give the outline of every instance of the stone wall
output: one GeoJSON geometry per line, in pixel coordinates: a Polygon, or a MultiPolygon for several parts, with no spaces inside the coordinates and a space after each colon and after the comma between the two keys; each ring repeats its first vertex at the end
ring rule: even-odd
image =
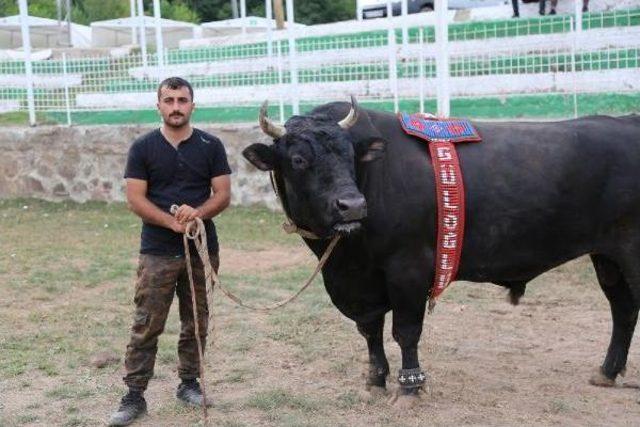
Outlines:
{"type": "MultiPolygon", "coordinates": [[[[41,126],[33,128],[19,127],[0,128],[0,198],[23,197],[33,197],[53,201],[71,200],[81,202],[90,200],[107,201],[124,201],[124,184],[123,175],[128,147],[135,138],[153,129],[153,126],[88,126],[66,127],[41,126]]],[[[274,209],[278,206],[267,174],[256,169],[241,156],[242,149],[254,142],[270,142],[256,125],[211,126],[205,125],[202,129],[219,137],[225,145],[232,170],[232,204],[237,205],[262,204],[274,209]]]]}

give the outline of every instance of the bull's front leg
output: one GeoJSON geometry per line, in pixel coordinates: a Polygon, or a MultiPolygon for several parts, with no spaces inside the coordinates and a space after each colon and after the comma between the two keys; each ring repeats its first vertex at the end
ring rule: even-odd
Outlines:
{"type": "Polygon", "coordinates": [[[361,322],[357,322],[357,328],[361,335],[366,338],[369,356],[369,363],[368,372],[366,380],[366,389],[373,394],[377,394],[384,393],[386,388],[386,379],[389,374],[389,366],[384,349],[383,336],[384,318],[384,314],[370,322],[365,323],[361,322]]]}
{"type": "Polygon", "coordinates": [[[417,400],[419,393],[426,381],[426,375],[420,367],[418,355],[418,346],[422,330],[428,293],[428,281],[432,276],[429,270],[427,260],[419,260],[417,256],[404,256],[396,258],[397,262],[390,264],[387,277],[390,281],[390,297],[393,314],[392,336],[400,347],[402,355],[402,367],[398,373],[399,390],[394,404],[404,407],[413,405],[417,400]]]}

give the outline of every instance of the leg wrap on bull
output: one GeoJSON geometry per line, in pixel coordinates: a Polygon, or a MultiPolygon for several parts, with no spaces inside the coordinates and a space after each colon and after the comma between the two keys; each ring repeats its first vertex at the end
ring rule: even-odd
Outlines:
{"type": "Polygon", "coordinates": [[[413,389],[420,388],[424,385],[426,378],[425,373],[419,368],[414,368],[410,369],[399,369],[398,379],[401,388],[406,389],[413,389]]]}

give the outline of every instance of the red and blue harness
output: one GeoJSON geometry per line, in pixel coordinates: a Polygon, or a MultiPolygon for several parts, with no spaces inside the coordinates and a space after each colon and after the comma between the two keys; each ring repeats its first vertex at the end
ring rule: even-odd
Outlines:
{"type": "Polygon", "coordinates": [[[436,299],[456,277],[461,256],[464,235],[465,213],[465,197],[462,173],[455,147],[455,143],[468,142],[481,142],[481,137],[469,121],[461,119],[441,119],[419,113],[415,114],[399,113],[398,117],[403,128],[406,133],[427,141],[429,148],[435,176],[437,204],[438,208],[437,217],[438,230],[434,281],[430,295],[430,307],[434,305],[436,299]]]}

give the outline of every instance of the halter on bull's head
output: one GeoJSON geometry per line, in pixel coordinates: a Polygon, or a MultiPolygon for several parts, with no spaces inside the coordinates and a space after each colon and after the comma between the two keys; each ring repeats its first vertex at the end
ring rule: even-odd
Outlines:
{"type": "Polygon", "coordinates": [[[346,234],[359,230],[367,212],[365,198],[358,188],[356,181],[356,161],[367,162],[378,158],[383,151],[384,143],[371,138],[358,138],[350,131],[363,113],[359,109],[356,100],[352,95],[350,109],[344,117],[336,121],[336,110],[346,110],[345,103],[335,103],[320,107],[307,115],[291,117],[283,126],[270,121],[266,114],[267,102],[261,107],[259,120],[261,129],[275,141],[272,145],[254,144],[243,150],[243,155],[260,170],[267,171],[273,170],[285,210],[296,225],[311,231],[321,237],[327,238],[337,233],[346,234]]]}

